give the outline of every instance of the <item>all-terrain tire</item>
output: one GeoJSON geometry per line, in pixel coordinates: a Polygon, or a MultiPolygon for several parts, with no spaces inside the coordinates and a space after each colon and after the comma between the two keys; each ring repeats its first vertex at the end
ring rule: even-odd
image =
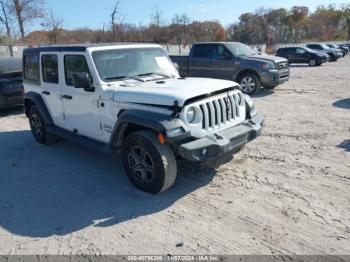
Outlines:
{"type": "Polygon", "coordinates": [[[177,171],[177,163],[173,152],[167,144],[161,144],[158,140],[157,136],[154,132],[145,130],[146,131],[140,131],[133,133],[126,138],[123,144],[121,151],[124,168],[131,182],[139,189],[143,191],[156,194],[167,190],[173,185],[176,179],[177,171]]]}
{"type": "Polygon", "coordinates": [[[38,143],[46,145],[49,145],[57,142],[60,139],[55,135],[53,134],[48,131],[48,127],[46,123],[40,113],[40,112],[36,106],[32,106],[29,111],[29,114],[28,114],[30,126],[33,134],[38,143]]]}
{"type": "Polygon", "coordinates": [[[240,75],[238,79],[238,83],[241,85],[241,91],[246,94],[250,95],[255,94],[259,92],[261,88],[261,81],[258,75],[254,73],[245,73],[241,75],[240,75]]]}

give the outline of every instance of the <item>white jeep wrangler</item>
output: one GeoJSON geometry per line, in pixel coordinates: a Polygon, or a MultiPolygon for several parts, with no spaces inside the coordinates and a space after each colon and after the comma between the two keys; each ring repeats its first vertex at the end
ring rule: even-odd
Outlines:
{"type": "Polygon", "coordinates": [[[252,100],[247,96],[242,94],[237,83],[231,81],[195,78],[180,78],[176,69],[161,46],[153,44],[123,44],[108,45],[73,45],[29,48],[24,50],[23,59],[25,99],[25,112],[29,120],[32,132],[37,141],[42,144],[51,144],[61,137],[109,153],[120,152],[125,170],[134,185],[144,191],[155,193],[167,190],[174,183],[177,172],[177,158],[214,165],[227,161],[248,142],[256,138],[260,133],[264,118],[256,112],[252,100]]]}

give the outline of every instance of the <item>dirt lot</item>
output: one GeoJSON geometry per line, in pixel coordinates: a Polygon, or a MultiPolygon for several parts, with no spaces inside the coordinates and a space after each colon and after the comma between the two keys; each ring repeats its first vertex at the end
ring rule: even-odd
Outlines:
{"type": "Polygon", "coordinates": [[[176,184],[170,191],[154,196],[139,192],[131,185],[123,171],[120,161],[64,141],[52,147],[39,146],[31,135],[26,118],[16,110],[0,118],[0,254],[207,254],[350,254],[350,73],[350,55],[336,63],[329,63],[319,68],[303,66],[293,67],[291,80],[274,91],[263,91],[254,98],[258,108],[266,117],[266,125],[262,137],[247,146],[234,160],[215,171],[195,169],[183,163],[176,184]]]}

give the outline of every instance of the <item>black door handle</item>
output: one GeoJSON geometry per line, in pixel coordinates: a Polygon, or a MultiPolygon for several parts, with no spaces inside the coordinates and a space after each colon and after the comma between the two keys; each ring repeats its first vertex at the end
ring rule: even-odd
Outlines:
{"type": "Polygon", "coordinates": [[[42,91],[42,94],[46,95],[50,95],[50,92],[48,91],[42,91]]]}
{"type": "Polygon", "coordinates": [[[69,95],[62,95],[62,98],[70,100],[74,99],[73,98],[73,97],[69,95]]]}

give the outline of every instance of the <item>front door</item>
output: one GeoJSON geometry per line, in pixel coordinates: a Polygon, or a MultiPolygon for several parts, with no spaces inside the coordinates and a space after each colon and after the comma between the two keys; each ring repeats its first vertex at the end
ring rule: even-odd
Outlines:
{"type": "Polygon", "coordinates": [[[97,89],[93,92],[88,92],[83,89],[74,87],[72,76],[75,73],[85,73],[89,74],[92,82],[93,82],[85,55],[79,54],[66,53],[62,55],[64,72],[63,72],[65,80],[63,84],[62,96],[61,96],[64,106],[65,116],[68,128],[75,133],[92,138],[96,138],[100,137],[102,133],[100,121],[99,98],[99,90],[97,89]]]}
{"type": "Polygon", "coordinates": [[[240,58],[238,58],[234,59],[233,56],[224,45],[218,44],[217,44],[213,54],[213,65],[214,63],[213,72],[213,77],[218,79],[235,80],[233,76],[237,75],[240,67],[240,58]]]}
{"type": "Polygon", "coordinates": [[[302,48],[297,48],[296,51],[296,59],[298,63],[307,63],[308,61],[308,54],[306,50],[302,48]]]}

